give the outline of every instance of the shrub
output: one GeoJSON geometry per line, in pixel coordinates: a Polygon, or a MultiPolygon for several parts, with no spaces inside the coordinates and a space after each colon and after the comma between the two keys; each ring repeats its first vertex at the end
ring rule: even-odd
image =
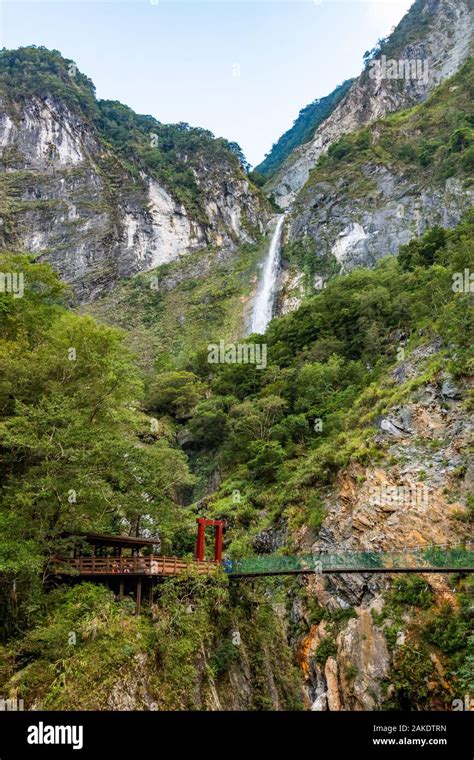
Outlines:
{"type": "Polygon", "coordinates": [[[406,606],[414,606],[426,609],[430,607],[434,601],[433,593],[428,585],[423,579],[418,576],[411,576],[407,578],[398,580],[395,586],[389,595],[389,601],[395,605],[406,606]]]}
{"type": "Polygon", "coordinates": [[[285,452],[278,442],[272,441],[254,441],[250,446],[251,458],[248,463],[248,467],[250,476],[253,480],[260,480],[267,482],[273,480],[281,464],[285,458],[285,452]]]}
{"type": "Polygon", "coordinates": [[[329,657],[335,657],[337,654],[337,647],[335,641],[328,637],[324,637],[321,641],[316,650],[315,655],[315,660],[319,665],[323,666],[329,657]]]}

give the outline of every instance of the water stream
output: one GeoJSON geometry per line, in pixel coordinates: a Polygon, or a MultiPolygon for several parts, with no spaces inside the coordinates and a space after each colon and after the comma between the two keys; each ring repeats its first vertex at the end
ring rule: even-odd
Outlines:
{"type": "Polygon", "coordinates": [[[276,293],[276,289],[280,259],[281,240],[284,220],[284,215],[278,216],[277,223],[272,238],[255,298],[249,333],[254,333],[263,334],[272,318],[276,293]]]}

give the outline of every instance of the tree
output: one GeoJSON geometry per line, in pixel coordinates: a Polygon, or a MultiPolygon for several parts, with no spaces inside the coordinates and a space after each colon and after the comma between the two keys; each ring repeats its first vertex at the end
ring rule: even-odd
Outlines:
{"type": "Polygon", "coordinates": [[[0,542],[0,607],[15,616],[15,625],[21,623],[30,607],[40,569],[46,575],[49,568],[49,558],[60,551],[63,532],[71,530],[124,531],[137,535],[146,527],[170,540],[179,516],[175,505],[181,501],[181,492],[193,483],[184,453],[159,440],[149,445],[139,444],[138,434],[143,422],[138,406],[142,391],[142,385],[120,332],[68,311],[58,301],[65,290],[49,266],[33,264],[28,257],[0,255],[0,271],[23,273],[25,280],[24,297],[17,298],[10,292],[0,293],[0,313],[3,327],[0,348],[0,519],[2,538],[0,542]]]}
{"type": "Polygon", "coordinates": [[[205,386],[194,373],[183,371],[170,371],[158,375],[151,385],[148,396],[147,407],[163,414],[171,414],[182,420],[191,417],[193,407],[204,397],[205,386]]]}
{"type": "Polygon", "coordinates": [[[419,238],[415,238],[408,243],[400,247],[398,256],[400,264],[404,270],[412,270],[418,266],[424,267],[431,266],[434,262],[436,253],[446,245],[447,239],[447,234],[445,230],[436,225],[419,238]]]}
{"type": "Polygon", "coordinates": [[[280,466],[285,458],[285,452],[278,442],[274,441],[260,441],[254,441],[250,446],[249,451],[251,457],[248,462],[248,466],[250,477],[254,480],[260,480],[267,482],[273,480],[280,466]]]}
{"type": "Polygon", "coordinates": [[[223,442],[226,436],[227,430],[227,417],[225,401],[218,397],[213,399],[199,402],[193,409],[193,415],[188,426],[193,437],[199,445],[205,448],[215,448],[223,442]]]}

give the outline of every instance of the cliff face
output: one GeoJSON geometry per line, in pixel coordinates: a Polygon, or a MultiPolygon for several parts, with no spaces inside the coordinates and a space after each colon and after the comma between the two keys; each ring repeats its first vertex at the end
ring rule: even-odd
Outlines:
{"type": "MultiPolygon", "coordinates": [[[[354,466],[339,474],[337,486],[326,499],[327,515],[316,542],[310,545],[313,551],[394,551],[434,544],[456,545],[466,537],[464,502],[473,484],[468,449],[472,426],[465,404],[471,388],[470,383],[458,384],[446,373],[430,370],[430,379],[406,395],[406,400],[378,419],[374,443],[383,454],[377,463],[366,467],[354,466]]],[[[314,711],[373,710],[389,703],[399,709],[403,704],[404,692],[399,671],[408,657],[413,657],[409,676],[415,684],[417,663],[424,663],[422,681],[412,687],[408,709],[449,709],[454,696],[448,675],[449,663],[442,664],[435,647],[426,651],[422,626],[423,610],[431,605],[430,616],[444,607],[452,617],[459,608],[452,577],[424,573],[416,583],[428,601],[418,609],[416,600],[407,594],[402,604],[393,603],[410,587],[406,576],[348,575],[314,576],[305,585],[310,604],[331,611],[319,622],[311,624],[311,617],[301,603],[294,605],[292,614],[307,630],[298,645],[299,661],[306,683],[308,701],[314,711]],[[328,639],[334,643],[328,657],[318,659],[318,648],[328,639]],[[341,615],[341,611],[350,611],[342,625],[335,627],[330,615],[341,615]]],[[[443,347],[439,339],[418,347],[392,371],[391,380],[396,388],[406,388],[433,366],[443,347]]]]}
{"type": "Polygon", "coordinates": [[[288,208],[308,179],[310,171],[329,147],[343,135],[354,131],[390,113],[412,106],[426,99],[427,95],[445,79],[455,73],[472,50],[473,17],[471,0],[417,0],[398,26],[376,57],[386,56],[388,60],[419,62],[428,68],[420,69],[421,75],[390,79],[382,75],[372,76],[370,70],[365,70],[355,81],[348,94],[316,131],[312,140],[294,151],[266,187],[282,208],[288,208]]]}
{"type": "Polygon", "coordinates": [[[234,248],[239,242],[252,241],[265,220],[265,202],[247,180],[235,155],[218,141],[180,125],[176,130],[177,138],[193,140],[192,150],[174,144],[171,150],[161,136],[159,123],[150,119],[150,128],[136,137],[128,126],[130,145],[118,146],[107,132],[98,128],[101,106],[88,90],[88,108],[71,105],[64,94],[75,93],[79,86],[62,71],[55,75],[63,89],[41,81],[22,94],[23,71],[19,73],[20,86],[0,87],[0,165],[3,171],[0,204],[2,247],[31,252],[39,259],[51,262],[64,280],[71,284],[77,299],[90,300],[122,278],[176,259],[190,251],[210,245],[234,248]],[[156,160],[163,163],[162,177],[152,170],[154,140],[156,144],[156,160]],[[150,158],[148,166],[136,152],[134,142],[150,158]],[[180,193],[174,192],[175,176],[180,184],[180,193]]]}
{"type": "Polygon", "coordinates": [[[296,199],[289,218],[285,259],[289,264],[281,277],[280,313],[285,313],[299,304],[305,292],[318,288],[334,273],[349,271],[359,266],[373,266],[381,257],[398,253],[401,246],[437,225],[447,228],[455,226],[472,205],[474,196],[472,185],[472,131],[469,125],[473,80],[473,65],[471,57],[456,75],[437,88],[424,103],[398,114],[389,116],[338,141],[320,161],[296,199]],[[300,253],[299,267],[290,261],[295,250],[300,253]],[[302,278],[301,255],[306,268],[306,277],[302,278]]]}

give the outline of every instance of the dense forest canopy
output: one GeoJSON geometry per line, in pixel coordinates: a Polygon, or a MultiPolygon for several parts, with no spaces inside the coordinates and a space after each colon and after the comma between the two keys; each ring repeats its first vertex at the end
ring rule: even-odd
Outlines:
{"type": "Polygon", "coordinates": [[[335,280],[295,312],[272,322],[267,333],[269,364],[263,371],[249,365],[208,365],[206,348],[190,357],[186,367],[141,378],[117,330],[96,324],[90,317],[79,317],[63,306],[64,288],[46,264],[35,264],[24,256],[2,254],[2,271],[24,271],[27,285],[24,298],[13,299],[9,293],[0,294],[2,329],[0,358],[2,373],[1,396],[2,570],[32,578],[54,547],[63,529],[126,530],[135,535],[151,525],[172,545],[174,532],[182,530],[183,515],[177,505],[189,500],[198,469],[218,460],[226,477],[211,507],[217,517],[229,517],[228,546],[237,552],[250,549],[252,531],[248,531],[263,504],[272,503],[272,517],[276,518],[298,500],[301,521],[321,519],[312,485],[325,482],[352,457],[377,456],[365,441],[367,431],[350,423],[354,416],[363,417],[370,430],[370,412],[376,398],[381,405],[388,390],[381,387],[386,369],[396,360],[397,347],[391,336],[399,330],[415,337],[437,331],[456,349],[450,360],[456,373],[466,372],[469,359],[469,312],[464,303],[470,294],[455,294],[451,288],[452,272],[463,272],[472,255],[472,217],[453,231],[431,232],[402,250],[399,260],[386,258],[373,270],[360,270],[335,280]],[[230,516],[227,502],[236,486],[243,498],[230,516]],[[161,423],[151,433],[143,410],[161,423]],[[178,443],[183,426],[190,433],[185,450],[178,443]],[[316,417],[324,420],[323,431],[313,429],[316,417]]]}
{"type": "MultiPolygon", "coordinates": [[[[462,378],[472,365],[472,314],[467,307],[471,293],[453,289],[453,278],[472,262],[474,220],[471,213],[456,230],[433,230],[402,249],[399,259],[388,257],[373,270],[361,269],[333,280],[295,312],[273,321],[266,335],[250,338],[268,343],[269,363],[263,371],[249,365],[210,365],[204,346],[189,357],[186,367],[173,369],[170,353],[167,370],[144,375],[138,371],[120,332],[73,313],[64,306],[65,289],[48,265],[35,263],[26,255],[1,254],[1,271],[25,273],[24,298],[1,292],[0,384],[0,478],[0,601],[4,638],[26,634],[18,650],[5,649],[7,657],[34,659],[41,689],[50,688],[50,658],[61,649],[62,621],[74,618],[81,631],[92,615],[107,641],[106,627],[116,630],[115,613],[108,595],[88,587],[45,594],[53,556],[66,548],[65,529],[160,534],[163,550],[191,557],[197,504],[208,476],[218,465],[223,481],[214,496],[205,498],[207,516],[226,520],[226,554],[236,557],[252,554],[257,531],[285,520],[292,530],[305,523],[317,534],[325,515],[322,496],[340,469],[351,462],[376,463],[383,450],[373,442],[374,418],[412,389],[410,381],[398,389],[390,379],[390,370],[397,365],[398,335],[407,335],[408,349],[441,335],[444,351],[433,358],[425,376],[435,378],[441,366],[448,366],[454,378],[462,378]]],[[[428,620],[426,632],[443,649],[447,624],[456,626],[457,640],[446,649],[455,676],[465,683],[469,667],[464,606],[453,624],[443,613],[428,620]]],[[[169,589],[171,609],[163,608],[163,625],[170,626],[179,621],[190,652],[209,634],[208,614],[222,594],[218,587],[199,590],[194,604],[203,605],[202,629],[186,628],[182,604],[169,589]]],[[[84,641],[85,649],[72,654],[65,667],[72,667],[79,655],[89,668],[94,666],[98,645],[84,641]]],[[[139,645],[131,628],[127,639],[117,629],[114,658],[139,645]]],[[[169,650],[170,679],[179,679],[186,660],[169,650]]],[[[157,635],[150,627],[145,637],[151,646],[157,635]]],[[[62,689],[57,698],[73,699],[62,689]]]]}

